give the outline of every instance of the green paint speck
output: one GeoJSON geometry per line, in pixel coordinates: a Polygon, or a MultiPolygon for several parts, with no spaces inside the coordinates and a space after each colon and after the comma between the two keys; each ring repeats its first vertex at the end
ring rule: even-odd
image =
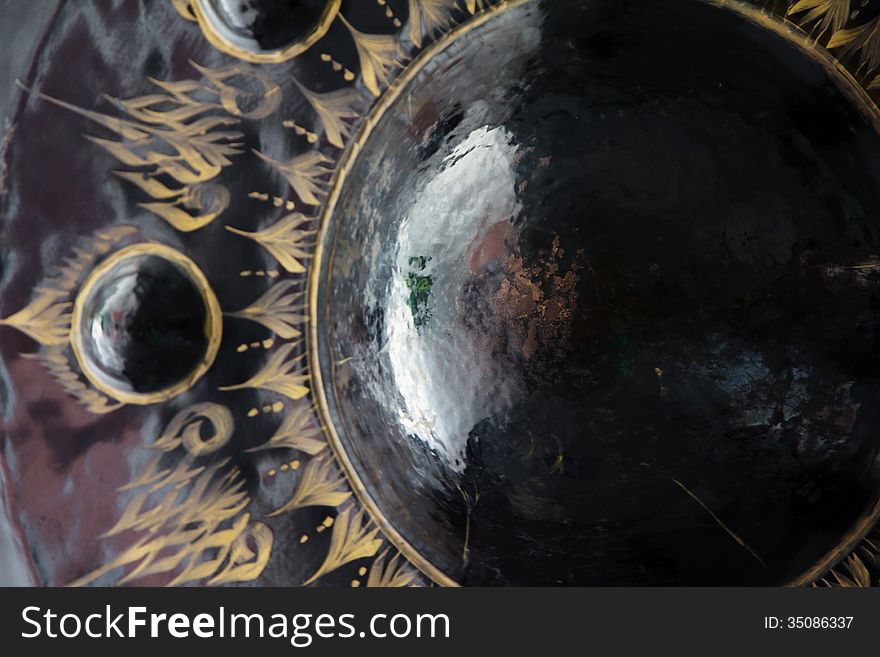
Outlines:
{"type": "Polygon", "coordinates": [[[407,303],[412,313],[415,327],[419,328],[425,325],[430,318],[429,300],[433,279],[430,275],[422,274],[432,258],[425,256],[410,257],[408,262],[410,271],[406,273],[406,284],[410,294],[407,303]]]}

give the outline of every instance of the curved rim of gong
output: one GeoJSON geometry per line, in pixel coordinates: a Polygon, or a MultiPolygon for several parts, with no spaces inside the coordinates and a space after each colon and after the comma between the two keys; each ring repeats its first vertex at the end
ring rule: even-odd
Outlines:
{"type": "Polygon", "coordinates": [[[217,50],[247,62],[261,64],[275,64],[287,61],[305,52],[327,33],[340,11],[342,0],[328,0],[319,20],[308,34],[300,39],[284,47],[261,53],[254,52],[234,42],[217,27],[218,15],[204,0],[191,0],[190,5],[197,22],[204,36],[217,50]]]}
{"type": "Polygon", "coordinates": [[[191,259],[171,247],[157,243],[145,242],[127,246],[109,256],[90,272],[76,296],[71,317],[70,343],[79,366],[91,384],[108,396],[123,403],[135,405],[148,405],[168,400],[190,389],[211,367],[219,350],[222,337],[222,312],[218,301],[204,273],[191,259]],[[170,262],[192,281],[199,293],[205,306],[206,315],[204,329],[208,342],[205,353],[195,368],[185,378],[171,386],[151,393],[139,393],[121,389],[108,384],[95,369],[84,353],[82,328],[83,308],[97,285],[106,274],[119,264],[129,259],[146,255],[159,257],[170,262]]]}
{"type": "MultiPolygon", "coordinates": [[[[462,585],[437,567],[402,536],[369,493],[342,441],[334,423],[326,395],[320,363],[318,326],[321,319],[318,304],[322,284],[321,277],[330,222],[349,174],[374,130],[408,85],[432,58],[445,50],[459,38],[479,27],[506,10],[539,2],[541,0],[503,0],[442,36],[419,53],[370,110],[341,158],[334,175],[327,200],[320,213],[316,244],[308,281],[309,337],[307,351],[317,414],[333,451],[358,499],[391,543],[415,566],[438,585],[456,587],[462,585]]],[[[800,27],[784,18],[773,16],[738,0],[697,0],[733,13],[787,41],[825,69],[838,88],[863,115],[880,135],[880,110],[857,80],[830,52],[813,40],[800,27]]],[[[803,586],[817,580],[853,551],[880,519],[880,495],[872,507],[851,530],[840,539],[839,543],[802,574],[783,586],[803,586]]]]}

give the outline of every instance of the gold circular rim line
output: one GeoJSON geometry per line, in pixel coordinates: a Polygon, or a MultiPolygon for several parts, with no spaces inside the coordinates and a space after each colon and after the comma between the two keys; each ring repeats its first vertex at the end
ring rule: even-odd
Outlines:
{"type": "Polygon", "coordinates": [[[106,258],[91,271],[77,294],[71,316],[70,343],[76,359],[85,376],[99,391],[120,402],[135,405],[147,405],[166,401],[191,388],[211,367],[219,350],[222,337],[222,312],[218,301],[205,275],[193,261],[175,249],[159,243],[145,242],[124,247],[106,258]],[[154,255],[172,262],[191,278],[204,301],[206,313],[205,330],[208,341],[205,353],[198,365],[187,377],[170,387],[152,393],[137,393],[118,389],[108,385],[94,371],[89,361],[85,356],[82,344],[83,336],[81,330],[84,303],[104,274],[124,260],[141,255],[154,255]]]}
{"type": "MultiPolygon", "coordinates": [[[[461,585],[436,567],[402,536],[373,500],[342,444],[331,417],[324,387],[318,352],[318,304],[319,280],[329,222],[339,200],[344,182],[374,129],[408,84],[434,56],[445,50],[460,37],[478,27],[505,10],[525,5],[538,0],[504,0],[444,35],[419,53],[370,110],[339,162],[331,182],[331,190],[319,216],[318,234],[308,281],[309,325],[307,352],[315,402],[319,418],[332,449],[358,499],[391,543],[414,565],[438,585],[456,587],[461,585]]],[[[880,134],[880,110],[854,76],[829,52],[809,37],[800,27],[784,18],[770,15],[739,0],[699,0],[705,3],[734,13],[790,43],[828,71],[833,82],[880,134]]],[[[802,586],[810,583],[832,568],[856,548],[880,517],[880,500],[836,546],[800,576],[785,586],[802,586]]]]}
{"type": "Polygon", "coordinates": [[[326,34],[339,12],[342,0],[329,0],[318,22],[306,36],[285,47],[264,53],[256,53],[233,43],[217,29],[209,14],[210,10],[203,7],[204,0],[191,0],[191,6],[197,22],[204,36],[214,48],[222,52],[247,62],[261,64],[276,64],[285,62],[305,52],[326,34]]]}

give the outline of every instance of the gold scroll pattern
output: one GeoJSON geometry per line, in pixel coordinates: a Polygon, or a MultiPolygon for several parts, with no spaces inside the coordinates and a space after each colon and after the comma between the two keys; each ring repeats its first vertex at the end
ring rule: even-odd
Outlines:
{"type": "Polygon", "coordinates": [[[120,489],[121,494],[133,493],[117,523],[102,536],[108,539],[129,531],[139,533],[139,538],[110,561],[72,583],[74,587],[85,585],[116,572],[115,584],[124,584],[149,576],[166,576],[170,586],[198,582],[212,585],[253,580],[261,574],[271,554],[274,533],[264,523],[253,521],[245,510],[250,501],[240,471],[225,459],[207,463],[199,459],[215,453],[229,441],[234,431],[233,416],[226,407],[212,403],[200,403],[177,413],[160,437],[147,448],[156,452],[129,484],[120,489]],[[167,465],[169,455],[183,452],[175,466],[167,465]]]}

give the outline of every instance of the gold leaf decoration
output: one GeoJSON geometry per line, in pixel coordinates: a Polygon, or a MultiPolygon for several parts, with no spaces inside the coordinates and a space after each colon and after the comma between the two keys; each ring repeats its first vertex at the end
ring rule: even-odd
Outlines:
{"type": "Polygon", "coordinates": [[[257,120],[266,118],[275,112],[281,105],[282,97],[280,86],[259,70],[245,65],[233,65],[214,69],[201,66],[191,61],[191,65],[208,80],[219,93],[220,103],[229,114],[244,118],[257,120]],[[256,82],[262,92],[256,93],[226,83],[226,81],[238,78],[246,78],[256,82]],[[249,109],[243,110],[241,105],[247,105],[249,109]],[[242,103],[240,99],[247,99],[247,103],[242,103]]]}
{"type": "Polygon", "coordinates": [[[466,0],[465,2],[467,10],[471,15],[486,8],[489,4],[488,0],[466,0]]]}
{"type": "MultiPolygon", "coordinates": [[[[325,135],[329,143],[338,148],[345,148],[345,140],[351,135],[351,127],[347,120],[359,118],[360,114],[353,108],[362,100],[360,94],[356,89],[348,87],[325,93],[320,93],[309,90],[294,78],[294,82],[316,113],[323,126],[325,135]]],[[[286,127],[296,128],[295,122],[285,120],[282,124],[286,127]]]]}
{"type": "Polygon", "coordinates": [[[311,151],[294,158],[289,162],[283,162],[274,159],[254,149],[255,154],[269,164],[285,178],[303,203],[309,205],[320,205],[320,197],[326,196],[325,183],[325,177],[333,171],[332,167],[326,166],[334,161],[317,151],[311,151]]]}
{"type": "Polygon", "coordinates": [[[389,559],[390,548],[384,551],[373,563],[369,571],[366,587],[397,588],[413,586],[419,578],[419,572],[397,553],[389,559]]]}
{"type": "Polygon", "coordinates": [[[878,530],[876,527],[869,536],[863,539],[860,545],[836,567],[830,570],[827,576],[813,586],[856,588],[880,586],[880,549],[876,542],[878,535],[878,530]]]}
{"type": "Polygon", "coordinates": [[[277,430],[267,443],[245,451],[252,452],[283,448],[297,450],[314,457],[326,448],[327,444],[319,427],[311,422],[312,410],[311,406],[301,406],[288,413],[277,430]]]}
{"type": "Polygon", "coordinates": [[[270,528],[263,523],[257,522],[248,526],[246,530],[237,536],[232,543],[227,563],[217,574],[208,581],[208,585],[215,585],[254,580],[261,574],[265,567],[271,554],[274,537],[270,528]],[[248,545],[248,541],[253,541],[255,549],[251,549],[248,545]]]}
{"type": "Polygon", "coordinates": [[[178,584],[203,578],[214,573],[221,565],[233,540],[247,526],[248,514],[239,515],[249,502],[237,469],[223,475],[221,468],[227,464],[225,460],[196,472],[185,462],[185,471],[193,482],[181,492],[181,485],[171,478],[171,474],[159,478],[153,489],[141,491],[129,503],[119,521],[104,537],[110,537],[129,531],[145,532],[136,542],[107,563],[74,583],[75,586],[87,584],[112,571],[125,566],[135,566],[117,582],[123,584],[148,575],[173,572],[182,567],[183,571],[172,583],[178,584]],[[220,528],[228,521],[236,521],[230,529],[220,528]],[[221,553],[213,558],[207,556],[218,548],[221,553]],[[160,497],[153,502],[155,493],[160,497]]]}
{"type": "Polygon", "coordinates": [[[841,568],[831,570],[830,576],[834,581],[829,581],[826,577],[823,581],[826,585],[847,588],[867,588],[872,586],[870,574],[865,564],[858,555],[852,553],[843,563],[841,568]]]}
{"type": "Polygon", "coordinates": [[[880,15],[872,20],[860,26],[839,30],[832,35],[826,47],[830,49],[841,49],[840,58],[847,58],[859,54],[859,69],[864,69],[866,73],[875,70],[880,64],[880,15]]]}
{"type": "Polygon", "coordinates": [[[137,231],[132,226],[117,226],[96,233],[95,237],[85,248],[73,247],[74,257],[67,257],[57,274],[47,279],[37,290],[37,297],[28,307],[4,320],[0,318],[0,325],[6,325],[17,329],[41,344],[44,348],[36,354],[26,354],[25,357],[38,360],[54,379],[88,411],[95,414],[108,414],[124,405],[87,386],[72,368],[70,359],[66,351],[69,341],[72,299],[74,290],[88,269],[92,266],[99,256],[104,254],[123,238],[137,231]]]}
{"type": "Polygon", "coordinates": [[[315,230],[303,230],[302,226],[311,220],[299,212],[287,215],[271,226],[261,231],[253,233],[240,230],[230,226],[225,226],[228,231],[254,240],[269,252],[288,272],[296,274],[306,273],[306,269],[302,261],[311,257],[310,249],[313,245],[309,240],[317,234],[315,230]]]}
{"type": "Polygon", "coordinates": [[[61,294],[70,294],[84,273],[88,270],[98,257],[105,254],[116,244],[121,240],[137,232],[136,227],[124,225],[109,228],[96,233],[94,239],[83,249],[73,248],[76,258],[65,258],[63,267],[59,270],[58,274],[50,278],[43,287],[52,289],[61,294]]]}
{"type": "Polygon", "coordinates": [[[401,67],[400,60],[402,53],[396,36],[384,34],[369,34],[358,31],[340,14],[340,19],[348,29],[354,41],[359,58],[362,78],[367,89],[376,96],[380,96],[382,87],[389,86],[393,77],[392,73],[393,69],[401,67]]]}
{"type": "Polygon", "coordinates": [[[278,509],[267,515],[271,517],[306,507],[315,506],[337,507],[347,500],[352,494],[348,487],[344,477],[331,458],[323,457],[316,457],[311,460],[305,468],[292,498],[278,509]]]}
{"type": "MultiPolygon", "coordinates": [[[[238,125],[241,119],[262,119],[277,110],[281,101],[280,87],[258,70],[242,65],[235,65],[214,69],[191,63],[206,79],[171,81],[151,80],[158,92],[127,99],[104,96],[128,117],[123,118],[85,109],[41,93],[35,93],[39,98],[84,117],[117,135],[115,140],[86,135],[88,140],[100,147],[129,169],[113,172],[119,177],[138,187],[153,199],[139,205],[167,222],[180,232],[193,232],[213,222],[229,205],[229,190],[214,181],[224,168],[231,164],[230,157],[241,153],[242,131],[227,129],[238,125]],[[254,93],[247,88],[255,81],[262,91],[254,93]],[[242,98],[248,98],[250,109],[242,110],[242,98]],[[229,83],[238,80],[241,86],[229,83]]],[[[175,2],[175,6],[184,16],[188,11],[188,3],[175,2]]]]}
{"type": "MultiPolygon", "coordinates": [[[[84,248],[73,248],[74,257],[64,258],[64,264],[56,274],[45,281],[37,290],[36,298],[25,308],[5,319],[0,319],[0,326],[8,326],[18,330],[44,346],[60,346],[68,344],[69,340],[73,290],[84,274],[100,255],[105,254],[116,242],[137,231],[133,226],[118,226],[97,233],[94,239],[84,248]]],[[[67,377],[67,373],[61,369],[56,357],[45,363],[53,373],[67,377]]]]}
{"type": "Polygon", "coordinates": [[[39,290],[36,297],[30,304],[20,311],[5,319],[0,319],[0,326],[10,326],[25,334],[38,343],[48,346],[56,346],[68,344],[69,338],[72,302],[59,302],[57,295],[52,290],[39,290]]]}
{"type": "Polygon", "coordinates": [[[305,353],[290,359],[291,354],[299,342],[282,345],[269,359],[261,370],[253,377],[244,383],[220,388],[221,391],[232,391],[253,388],[267,390],[295,400],[305,397],[309,392],[307,385],[309,377],[303,364],[305,353]]]}
{"type": "Polygon", "coordinates": [[[835,32],[843,28],[850,18],[851,10],[851,0],[800,0],[788,9],[787,15],[803,14],[800,18],[800,22],[804,24],[811,23],[818,20],[817,25],[821,34],[829,30],[835,32]]]}
{"type": "MultiPolygon", "coordinates": [[[[171,202],[155,203],[138,203],[139,206],[162,218],[180,232],[190,232],[208,225],[228,208],[230,200],[230,194],[225,186],[216,184],[200,184],[189,189],[178,198],[171,202]],[[198,212],[198,217],[193,216],[192,211],[198,212]]],[[[117,175],[133,182],[142,174],[131,174],[127,172],[113,172],[117,175]]]]}
{"type": "Polygon", "coordinates": [[[422,47],[424,37],[431,37],[438,31],[448,27],[451,21],[451,11],[454,6],[454,0],[409,0],[409,16],[408,31],[410,40],[417,47],[422,47]]]}
{"type": "Polygon", "coordinates": [[[50,346],[36,354],[26,354],[25,357],[38,359],[50,374],[68,394],[72,395],[83,406],[90,412],[96,414],[106,414],[116,410],[124,405],[89,387],[81,381],[78,374],[72,370],[69,358],[65,355],[63,346],[50,346]]]}
{"type": "Polygon", "coordinates": [[[283,339],[293,339],[302,335],[301,331],[295,327],[305,324],[308,318],[303,312],[306,304],[300,303],[305,293],[292,291],[297,285],[292,281],[282,281],[273,285],[269,290],[250,306],[238,312],[228,314],[229,316],[256,322],[261,324],[283,339]]]}
{"type": "MultiPolygon", "coordinates": [[[[218,107],[215,101],[197,97],[207,90],[203,84],[196,80],[165,81],[149,78],[151,83],[166,93],[156,93],[125,99],[121,99],[105,94],[105,99],[130,116],[135,121],[123,120],[123,131],[113,130],[124,138],[134,141],[151,136],[150,127],[163,126],[186,129],[186,123],[218,107]]],[[[64,102],[62,106],[95,122],[112,131],[112,117],[99,113],[77,108],[64,102]]],[[[119,150],[128,157],[136,157],[123,149],[119,150]]]]}
{"type": "Polygon", "coordinates": [[[150,447],[160,452],[119,492],[135,491],[115,525],[101,537],[108,538],[131,532],[140,534],[136,541],[108,562],[74,582],[74,586],[86,585],[118,569],[128,569],[115,583],[125,584],[147,576],[164,574],[170,577],[169,586],[207,580],[208,585],[252,580],[259,576],[268,561],[273,539],[271,530],[262,523],[251,523],[249,514],[243,511],[250,502],[239,470],[226,459],[207,465],[196,465],[197,458],[215,452],[229,440],[234,429],[232,414],[224,407],[210,402],[192,406],[176,414],[163,433],[150,447]],[[162,458],[181,447],[186,451],[174,467],[162,467],[162,458]],[[211,422],[213,432],[202,438],[204,422],[211,422]]]}
{"type": "Polygon", "coordinates": [[[372,557],[377,553],[383,542],[378,536],[378,531],[366,517],[363,511],[354,512],[353,507],[349,507],[339,514],[334,522],[328,554],[323,564],[303,585],[307,585],[346,564],[359,559],[372,557]]]}
{"type": "Polygon", "coordinates": [[[199,214],[199,201],[203,201],[203,193],[193,193],[192,187],[213,180],[230,161],[228,156],[240,153],[238,140],[243,136],[241,132],[223,129],[238,123],[239,119],[225,116],[200,116],[218,107],[216,103],[197,100],[193,94],[206,89],[196,81],[162,83],[154,82],[169,94],[151,94],[127,100],[108,98],[129,115],[132,121],[84,109],[40,93],[38,97],[87,118],[118,135],[122,141],[86,136],[88,140],[102,148],[125,166],[137,168],[141,171],[116,171],[116,175],[137,185],[158,203],[142,205],[153,213],[160,207],[168,211],[157,214],[167,221],[170,214],[175,217],[174,227],[184,232],[197,230],[216,218],[217,205],[213,203],[207,213],[199,214]],[[197,214],[185,213],[187,218],[182,218],[169,208],[187,208],[197,214]],[[165,179],[173,180],[174,186],[167,186],[165,179]]]}

